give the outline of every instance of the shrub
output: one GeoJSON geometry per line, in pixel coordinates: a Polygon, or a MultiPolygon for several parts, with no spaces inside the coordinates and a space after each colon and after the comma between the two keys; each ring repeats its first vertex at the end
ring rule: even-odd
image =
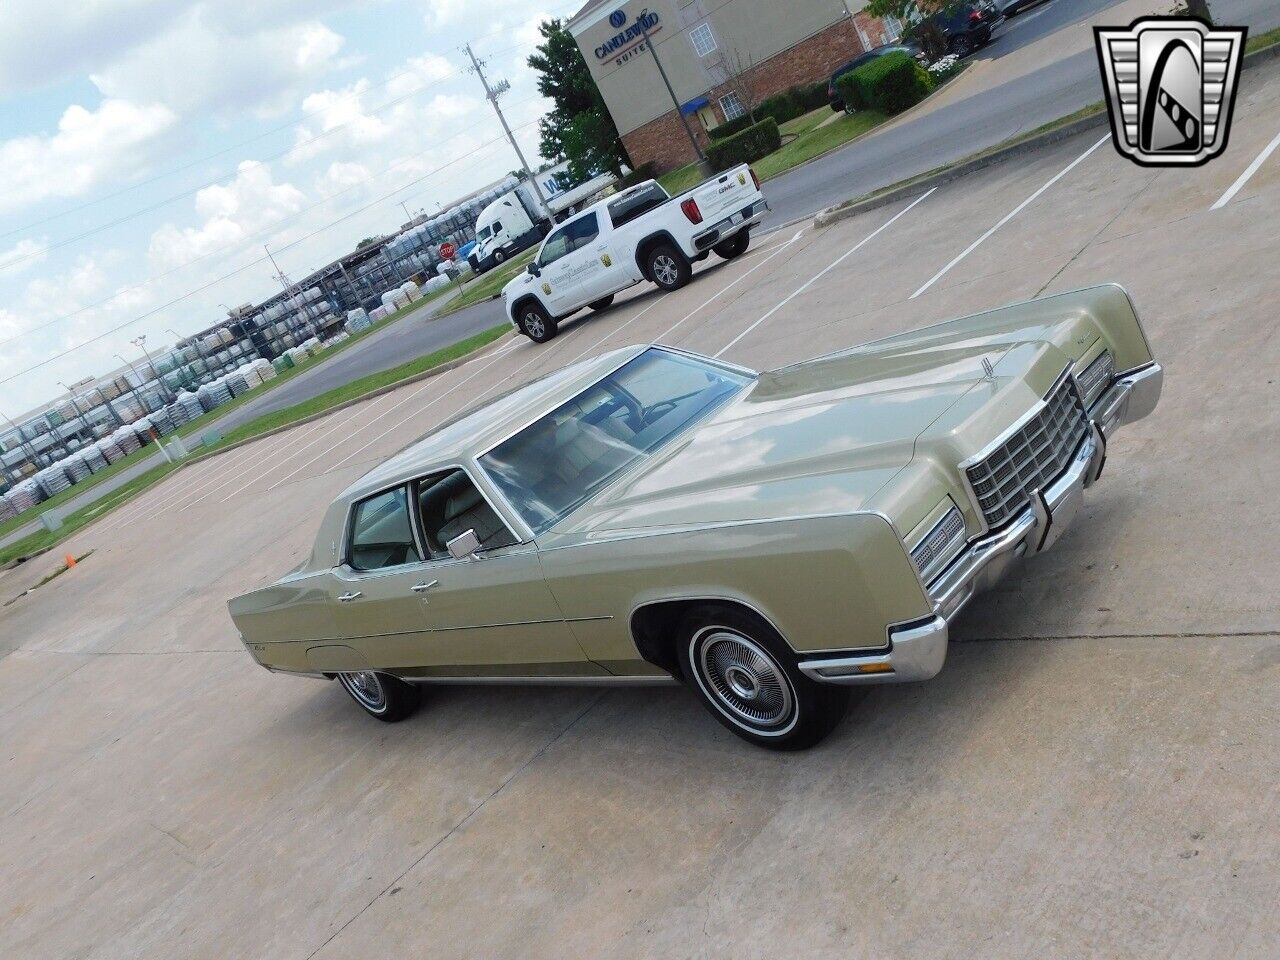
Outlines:
{"type": "Polygon", "coordinates": [[[763,100],[755,112],[758,118],[771,117],[780,125],[807,112],[792,91],[792,89],[763,100]]]}
{"type": "Polygon", "coordinates": [[[712,140],[721,140],[734,135],[744,130],[755,122],[749,112],[739,117],[712,128],[707,131],[708,138],[712,140]]]}
{"type": "Polygon", "coordinates": [[[648,180],[657,178],[656,164],[653,160],[641,164],[618,180],[617,189],[623,190],[648,180]]]}
{"type": "Polygon", "coordinates": [[[732,135],[712,142],[706,149],[707,157],[716,171],[722,171],[742,163],[751,163],[780,148],[781,142],[777,121],[769,117],[732,135]]]}
{"type": "Polygon", "coordinates": [[[828,81],[824,80],[808,84],[804,84],[793,87],[790,91],[806,113],[824,106],[828,105],[828,81]]]}
{"type": "Polygon", "coordinates": [[[933,88],[933,77],[908,54],[903,52],[889,54],[875,59],[842,78],[838,86],[846,105],[854,109],[871,108],[887,115],[899,113],[924,99],[933,88]]]}

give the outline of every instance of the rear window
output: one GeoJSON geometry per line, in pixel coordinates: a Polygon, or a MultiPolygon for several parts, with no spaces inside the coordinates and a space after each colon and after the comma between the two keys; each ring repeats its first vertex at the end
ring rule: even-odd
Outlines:
{"type": "Polygon", "coordinates": [[[656,183],[635,190],[608,204],[608,210],[613,226],[619,227],[662,205],[669,199],[665,191],[656,183]]]}

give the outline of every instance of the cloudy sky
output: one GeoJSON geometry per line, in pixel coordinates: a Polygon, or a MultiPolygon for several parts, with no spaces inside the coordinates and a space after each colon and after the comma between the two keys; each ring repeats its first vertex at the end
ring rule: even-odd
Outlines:
{"type": "Polygon", "coordinates": [[[512,81],[503,108],[528,154],[537,155],[536,119],[547,108],[525,63],[543,18],[572,15],[579,0],[6,0],[0,6],[0,413],[14,416],[60,393],[59,381],[70,382],[120,366],[114,355],[137,356],[130,339],[146,333],[150,347],[215,323],[230,305],[259,300],[278,289],[262,247],[269,242],[283,270],[295,278],[351,249],[365,236],[394,230],[405,218],[399,202],[430,211],[499,177],[518,164],[459,47],[470,40],[492,77],[512,81]]]}

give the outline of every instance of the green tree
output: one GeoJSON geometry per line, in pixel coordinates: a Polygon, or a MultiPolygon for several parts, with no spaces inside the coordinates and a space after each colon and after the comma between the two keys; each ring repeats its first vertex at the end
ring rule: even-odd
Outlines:
{"type": "Polygon", "coordinates": [[[539,123],[541,138],[540,151],[544,157],[568,161],[571,177],[582,181],[604,170],[621,175],[623,164],[629,164],[629,160],[613,120],[573,36],[565,29],[561,20],[551,19],[542,23],[539,28],[544,41],[528,59],[528,65],[539,74],[537,84],[540,93],[552,101],[554,107],[539,123]]]}
{"type": "Polygon", "coordinates": [[[910,24],[905,34],[918,41],[931,62],[947,54],[947,40],[932,18],[933,14],[944,11],[953,13],[965,0],[869,0],[864,11],[872,16],[879,17],[891,16],[910,24]]]}

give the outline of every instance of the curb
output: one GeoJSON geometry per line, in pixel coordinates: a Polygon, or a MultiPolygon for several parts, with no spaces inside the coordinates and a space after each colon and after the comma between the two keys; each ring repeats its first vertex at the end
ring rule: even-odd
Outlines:
{"type": "MultiPolygon", "coordinates": [[[[823,210],[814,217],[814,228],[822,228],[903,199],[914,199],[928,190],[951,182],[994,165],[1016,158],[1070,138],[1089,130],[1109,125],[1108,112],[1104,109],[1097,113],[1071,122],[1006,147],[996,149],[986,154],[957,162],[934,173],[927,173],[914,180],[885,188],[882,192],[860,199],[851,199],[823,210]]],[[[1280,58],[1280,42],[1249,53],[1244,58],[1242,67],[1247,68],[1280,58]]]]}

